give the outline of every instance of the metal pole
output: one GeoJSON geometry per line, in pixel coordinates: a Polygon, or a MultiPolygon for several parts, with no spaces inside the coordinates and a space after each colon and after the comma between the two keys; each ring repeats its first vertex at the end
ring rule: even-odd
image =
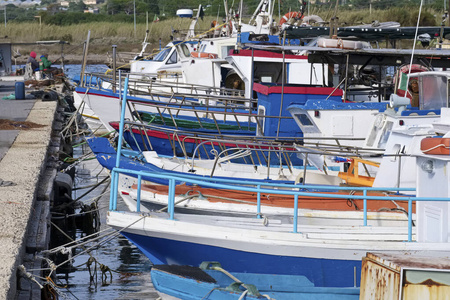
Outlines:
{"type": "Polygon", "coordinates": [[[6,15],[6,5],[4,8],[4,15],[5,27],[5,29],[7,24],[6,15]]]}
{"type": "Polygon", "coordinates": [[[363,200],[364,205],[363,210],[363,214],[364,218],[363,222],[364,226],[367,226],[367,197],[366,199],[367,194],[367,190],[366,188],[363,192],[364,199],[363,200]]]}
{"type": "Polygon", "coordinates": [[[346,65],[346,70],[345,81],[344,96],[344,100],[347,100],[347,94],[348,80],[348,76],[349,60],[349,54],[347,54],[346,65]]]}
{"type": "Polygon", "coordinates": [[[257,193],[257,218],[260,219],[261,217],[261,195],[260,191],[261,185],[257,185],[258,192],[257,193]]]}
{"type": "Polygon", "coordinates": [[[113,91],[115,94],[116,90],[116,84],[117,76],[116,71],[117,73],[116,66],[116,51],[117,45],[114,45],[112,46],[113,50],[113,68],[113,91]]]}
{"type": "Polygon", "coordinates": [[[135,0],[134,0],[133,5],[134,3],[134,38],[136,38],[136,9],[135,0]]]}
{"type": "MultiPolygon", "coordinates": [[[[283,109],[284,91],[285,72],[285,50],[283,49],[282,53],[283,57],[282,62],[282,74],[281,93],[280,108],[276,136],[278,139],[280,128],[282,115],[283,109]]],[[[284,38],[286,34],[286,32],[285,31],[284,34],[284,38]]]]}
{"type": "MultiPolygon", "coordinates": [[[[85,45],[83,56],[83,61],[81,73],[80,80],[80,82],[83,82],[84,78],[85,70],[87,59],[88,50],[90,37],[90,31],[89,29],[87,39],[85,45]]],[[[81,85],[84,86],[84,84],[81,85]]]]}
{"type": "Polygon", "coordinates": [[[140,212],[140,208],[141,192],[141,187],[142,179],[142,175],[138,175],[138,179],[137,194],[137,202],[136,211],[139,212],[140,212]]]}

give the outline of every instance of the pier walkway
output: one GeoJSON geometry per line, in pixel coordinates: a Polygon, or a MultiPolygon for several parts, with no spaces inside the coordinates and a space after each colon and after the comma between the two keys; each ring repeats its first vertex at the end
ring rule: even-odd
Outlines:
{"type": "MultiPolygon", "coordinates": [[[[0,82],[0,119],[6,119],[14,121],[28,121],[43,125],[42,127],[23,130],[0,130],[0,246],[0,299],[13,299],[17,298],[18,266],[24,264],[27,250],[27,243],[32,225],[33,216],[41,213],[42,209],[37,210],[37,198],[40,178],[44,171],[52,139],[52,131],[58,106],[57,101],[25,100],[1,100],[2,97],[14,92],[14,87],[10,88],[4,86],[3,82],[0,82]]],[[[38,230],[44,235],[35,238],[47,238],[42,228],[38,230]]],[[[30,298],[40,299],[37,294],[30,298]]]]}

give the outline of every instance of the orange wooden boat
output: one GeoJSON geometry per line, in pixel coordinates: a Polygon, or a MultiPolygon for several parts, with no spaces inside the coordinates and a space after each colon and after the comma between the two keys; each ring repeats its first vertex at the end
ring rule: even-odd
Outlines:
{"type": "MultiPolygon", "coordinates": [[[[257,193],[253,192],[209,188],[180,185],[175,188],[175,195],[179,196],[199,195],[199,197],[212,203],[227,203],[256,205],[257,201],[257,193]]],[[[297,206],[301,209],[341,211],[362,211],[364,206],[363,200],[316,197],[299,197],[297,206]]],[[[367,200],[367,211],[375,212],[382,211],[407,211],[408,207],[408,200],[402,200],[402,196],[398,195],[399,200],[394,201],[378,200],[367,200]]],[[[261,196],[261,206],[267,206],[285,208],[294,208],[294,196],[262,193],[261,196]]],[[[168,195],[168,187],[163,185],[149,184],[141,184],[141,191],[153,193],[160,195],[168,195]]],[[[335,191],[328,194],[343,195],[362,195],[362,192],[356,191],[335,191]]],[[[366,196],[397,196],[397,195],[380,192],[368,192],[366,196]]],[[[415,204],[413,201],[413,214],[415,211],[415,204]]],[[[137,190],[136,184],[131,188],[137,190]]]]}

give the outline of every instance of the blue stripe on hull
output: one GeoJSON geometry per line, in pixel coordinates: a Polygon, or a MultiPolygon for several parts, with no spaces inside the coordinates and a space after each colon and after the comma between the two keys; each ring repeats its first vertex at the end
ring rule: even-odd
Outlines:
{"type": "MultiPolygon", "coordinates": [[[[152,149],[161,155],[166,155],[170,156],[174,155],[172,145],[169,140],[150,136],[148,137],[152,146],[151,148],[148,142],[147,137],[143,138],[137,134],[133,134],[126,130],[123,135],[125,140],[133,150],[138,151],[149,149],[152,149]]],[[[219,153],[223,150],[218,145],[214,146],[207,143],[197,148],[198,144],[186,142],[183,143],[188,157],[192,157],[196,148],[195,157],[201,156],[199,157],[206,159],[213,159],[215,158],[211,151],[214,149],[219,153]]],[[[304,162],[299,158],[295,152],[286,152],[282,157],[283,165],[286,165],[286,158],[287,156],[294,166],[301,166],[304,162]]],[[[268,152],[264,151],[258,151],[256,152],[252,152],[252,156],[253,160],[257,165],[260,160],[264,166],[265,164],[264,157],[261,152],[264,152],[265,157],[268,158],[268,152]]],[[[272,152],[270,157],[271,165],[280,165],[279,152],[272,152]]],[[[175,152],[175,156],[180,157],[185,157],[184,153],[177,140],[174,142],[175,152]]],[[[248,164],[253,162],[250,157],[247,156],[243,158],[232,159],[231,162],[238,163],[244,163],[248,164]]],[[[230,154],[234,152],[238,150],[231,150],[230,154]]]]}
{"type": "Polygon", "coordinates": [[[307,277],[317,287],[354,287],[354,275],[356,272],[357,280],[357,287],[360,283],[361,265],[361,261],[313,258],[279,256],[262,254],[233,250],[220,247],[170,240],[161,238],[157,238],[122,232],[123,235],[133,243],[155,264],[172,264],[198,266],[204,261],[219,261],[226,270],[232,272],[245,272],[271,274],[302,275],[307,277]]]}

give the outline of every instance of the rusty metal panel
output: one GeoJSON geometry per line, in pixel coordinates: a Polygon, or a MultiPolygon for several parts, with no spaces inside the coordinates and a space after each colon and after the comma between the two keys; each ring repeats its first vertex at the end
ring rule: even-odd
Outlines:
{"type": "Polygon", "coordinates": [[[401,299],[414,300],[450,300],[450,260],[445,258],[439,258],[419,257],[405,253],[400,255],[373,253],[367,253],[362,262],[360,300],[370,299],[395,300],[401,299]]]}
{"type": "Polygon", "coordinates": [[[400,271],[395,268],[390,267],[389,264],[385,264],[383,260],[369,253],[363,258],[362,265],[360,296],[360,300],[398,300],[400,291],[400,271]]]}
{"type": "Polygon", "coordinates": [[[450,300],[450,270],[444,270],[440,269],[432,270],[427,269],[425,270],[410,270],[406,269],[403,273],[403,284],[402,299],[415,300],[423,299],[436,300],[446,299],[450,300]]]}

